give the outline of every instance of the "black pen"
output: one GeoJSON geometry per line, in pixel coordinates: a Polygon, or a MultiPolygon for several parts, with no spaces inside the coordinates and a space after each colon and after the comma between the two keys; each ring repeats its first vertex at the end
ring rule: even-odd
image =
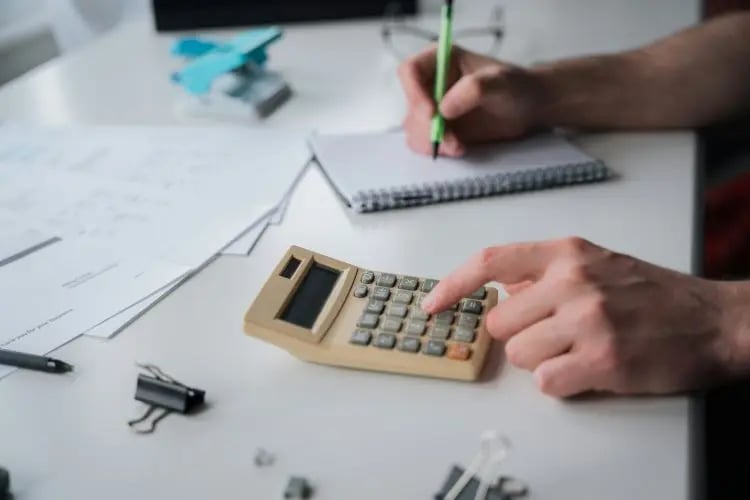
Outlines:
{"type": "Polygon", "coordinates": [[[73,366],[65,362],[56,359],[2,349],[0,349],[0,365],[10,366],[52,373],[65,373],[73,370],[73,366]]]}

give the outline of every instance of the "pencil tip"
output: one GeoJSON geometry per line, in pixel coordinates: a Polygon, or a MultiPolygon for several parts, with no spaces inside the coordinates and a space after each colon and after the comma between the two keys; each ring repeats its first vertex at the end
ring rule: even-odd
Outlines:
{"type": "Polygon", "coordinates": [[[432,146],[432,156],[433,160],[436,160],[438,156],[439,148],[439,143],[435,142],[434,142],[432,146]]]}

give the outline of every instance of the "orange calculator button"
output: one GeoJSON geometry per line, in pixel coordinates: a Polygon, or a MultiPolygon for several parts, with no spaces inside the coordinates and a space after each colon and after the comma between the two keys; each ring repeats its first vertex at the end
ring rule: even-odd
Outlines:
{"type": "Polygon", "coordinates": [[[471,351],[470,347],[462,344],[452,344],[448,346],[447,353],[447,357],[450,359],[463,361],[468,359],[470,357],[471,351]]]}

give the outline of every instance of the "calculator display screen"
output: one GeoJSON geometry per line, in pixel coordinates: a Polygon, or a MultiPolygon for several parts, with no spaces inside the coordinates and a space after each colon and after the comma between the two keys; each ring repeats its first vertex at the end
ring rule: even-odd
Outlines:
{"type": "Polygon", "coordinates": [[[329,297],[341,272],[313,262],[308,272],[301,282],[285,308],[280,315],[280,319],[304,328],[311,329],[329,297]]]}

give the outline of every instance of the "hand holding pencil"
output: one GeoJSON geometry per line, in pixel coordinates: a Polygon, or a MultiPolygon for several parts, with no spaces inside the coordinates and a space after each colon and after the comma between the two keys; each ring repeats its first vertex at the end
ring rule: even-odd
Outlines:
{"type": "Polygon", "coordinates": [[[403,124],[409,147],[415,151],[426,155],[433,154],[434,142],[438,143],[437,154],[452,157],[462,156],[468,145],[512,139],[522,136],[532,128],[543,125],[540,114],[544,99],[537,75],[533,71],[508,64],[453,46],[449,52],[444,65],[444,86],[443,97],[436,103],[439,79],[438,60],[439,47],[427,50],[405,61],[399,68],[399,75],[406,97],[408,109],[403,124]]]}

